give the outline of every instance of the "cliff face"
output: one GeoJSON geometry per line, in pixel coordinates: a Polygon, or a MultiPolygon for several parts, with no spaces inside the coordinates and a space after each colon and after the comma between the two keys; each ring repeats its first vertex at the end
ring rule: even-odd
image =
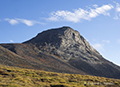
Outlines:
{"type": "Polygon", "coordinates": [[[69,27],[60,27],[62,28],[51,29],[38,34],[38,35],[30,40],[18,45],[3,44],[1,45],[9,50],[22,57],[27,61],[33,66],[38,68],[39,69],[43,68],[42,69],[50,71],[62,72],[73,73],[87,74],[101,76],[113,78],[120,78],[120,67],[110,62],[102,57],[80,34],[78,31],[76,31],[69,27]]]}

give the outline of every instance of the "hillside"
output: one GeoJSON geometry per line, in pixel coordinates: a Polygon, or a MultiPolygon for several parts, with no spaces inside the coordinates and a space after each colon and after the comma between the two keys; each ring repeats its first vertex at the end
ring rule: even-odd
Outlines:
{"type": "Polygon", "coordinates": [[[70,65],[65,63],[62,61],[51,55],[47,54],[44,53],[39,50],[39,49],[32,45],[26,44],[2,44],[1,46],[5,47],[4,49],[8,50],[8,52],[6,51],[4,51],[8,53],[6,55],[3,51],[4,55],[0,57],[4,59],[1,59],[1,64],[15,66],[27,68],[37,69],[49,71],[60,72],[73,73],[77,73],[84,74],[83,72],[76,69],[70,65]],[[11,56],[13,57],[9,56],[4,58],[2,57],[5,56],[8,54],[11,55],[11,53],[15,54],[11,56]],[[23,61],[22,61],[14,55],[19,55],[19,57],[23,59],[23,61]],[[8,57],[11,61],[9,65],[9,62],[8,57]],[[7,61],[8,62],[3,62],[3,61],[7,61]],[[18,62],[15,62],[16,61],[18,62]]]}
{"type": "Polygon", "coordinates": [[[113,79],[101,77],[85,75],[74,74],[58,73],[52,72],[48,72],[40,70],[28,69],[13,67],[0,65],[0,87],[120,87],[120,80],[116,79],[113,79]]]}
{"type": "Polygon", "coordinates": [[[35,37],[25,42],[17,44],[0,44],[0,48],[1,56],[0,55],[1,60],[0,63],[6,65],[21,67],[35,69],[43,70],[48,71],[64,73],[68,73],[86,75],[100,76],[104,77],[120,79],[120,67],[116,65],[102,57],[102,55],[97,51],[85,40],[83,36],[81,36],[79,32],[69,27],[62,27],[60,28],[50,29],[46,31],[44,31],[40,33],[35,37]],[[5,49],[5,51],[2,50],[5,49]]]}

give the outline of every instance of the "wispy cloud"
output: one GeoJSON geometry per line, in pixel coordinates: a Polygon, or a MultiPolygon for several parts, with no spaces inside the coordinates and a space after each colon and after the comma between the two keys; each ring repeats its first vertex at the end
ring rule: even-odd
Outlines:
{"type": "Polygon", "coordinates": [[[15,25],[19,23],[16,19],[11,19],[7,18],[3,20],[8,21],[11,25],[15,25]]]}
{"type": "Polygon", "coordinates": [[[13,42],[13,40],[10,40],[10,42],[13,42]]]}
{"type": "Polygon", "coordinates": [[[99,51],[105,51],[105,47],[106,45],[110,45],[110,40],[103,40],[99,42],[95,39],[93,39],[93,43],[92,46],[99,51]]]}
{"type": "Polygon", "coordinates": [[[44,24],[44,23],[37,21],[33,20],[21,19],[17,18],[15,19],[22,23],[26,24],[28,26],[33,26],[35,24],[44,24]]]}
{"type": "Polygon", "coordinates": [[[64,11],[66,10],[60,11],[52,12],[50,18],[49,16],[48,20],[55,21],[62,21],[60,20],[65,21],[75,22],[76,23],[81,21],[82,19],[87,20],[91,20],[91,19],[96,17],[100,15],[101,14],[106,16],[110,16],[109,12],[108,11],[112,9],[113,8],[115,8],[110,4],[106,5],[104,5],[100,7],[96,6],[98,5],[93,5],[94,9],[90,8],[87,10],[85,10],[81,8],[73,10],[73,12],[69,11],[64,11]]]}
{"type": "Polygon", "coordinates": [[[104,51],[103,45],[99,43],[94,44],[92,45],[95,49],[104,51]]]}
{"type": "Polygon", "coordinates": [[[93,7],[97,8],[99,6],[96,4],[94,4],[93,7]]]}
{"type": "Polygon", "coordinates": [[[12,19],[7,18],[5,19],[4,20],[9,22],[11,25],[15,25],[19,23],[22,23],[27,25],[28,26],[32,26],[36,24],[45,24],[43,23],[38,21],[32,20],[22,19],[18,18],[12,19]]]}
{"type": "Polygon", "coordinates": [[[115,20],[119,19],[120,15],[120,4],[115,2],[116,4],[116,8],[115,9],[116,13],[114,19],[117,19],[115,20]]]}

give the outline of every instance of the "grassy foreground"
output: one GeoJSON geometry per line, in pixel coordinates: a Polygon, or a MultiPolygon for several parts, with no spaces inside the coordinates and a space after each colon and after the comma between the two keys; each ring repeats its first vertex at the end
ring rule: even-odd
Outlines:
{"type": "Polygon", "coordinates": [[[101,77],[85,75],[74,74],[58,73],[53,72],[49,72],[38,70],[28,69],[13,67],[0,65],[0,87],[120,87],[120,80],[118,79],[113,79],[101,77]]]}

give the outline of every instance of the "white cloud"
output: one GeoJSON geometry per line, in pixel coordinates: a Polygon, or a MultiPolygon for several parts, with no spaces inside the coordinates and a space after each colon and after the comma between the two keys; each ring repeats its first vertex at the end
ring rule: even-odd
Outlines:
{"type": "Polygon", "coordinates": [[[88,13],[88,12],[80,8],[78,10],[74,10],[74,12],[66,11],[59,11],[51,13],[52,16],[48,19],[54,21],[64,20],[74,22],[78,22],[81,20],[79,19],[84,19],[89,20],[89,19],[86,14],[88,13]]]}
{"type": "Polygon", "coordinates": [[[104,40],[101,42],[110,43],[110,41],[108,40],[104,40]]]}
{"type": "Polygon", "coordinates": [[[96,4],[94,4],[93,7],[97,8],[99,6],[96,4]]]}
{"type": "Polygon", "coordinates": [[[99,15],[94,9],[90,9],[91,11],[88,16],[89,18],[93,18],[98,16],[99,15]]]}
{"type": "Polygon", "coordinates": [[[3,20],[7,21],[12,25],[13,25],[20,23],[15,19],[11,19],[7,18],[3,20]]]}
{"type": "Polygon", "coordinates": [[[13,40],[10,40],[10,42],[13,42],[13,40]]]}
{"type": "Polygon", "coordinates": [[[32,26],[36,24],[45,24],[38,21],[30,20],[17,18],[13,19],[5,18],[7,19],[3,19],[7,21],[12,25],[14,25],[19,23],[23,23],[27,25],[28,26],[32,26]]]}
{"type": "Polygon", "coordinates": [[[76,22],[74,23],[81,21],[82,19],[87,20],[91,20],[91,19],[96,17],[100,15],[100,14],[108,16],[110,16],[109,12],[108,11],[112,9],[113,8],[115,8],[110,4],[106,5],[104,5],[100,7],[96,6],[98,5],[94,5],[92,6],[96,8],[93,9],[91,8],[87,10],[81,9],[83,8],[75,9],[73,12],[69,11],[63,11],[65,10],[61,11],[52,12],[50,18],[49,16],[48,20],[55,21],[61,21],[61,20],[65,21],[76,22]]]}
{"type": "Polygon", "coordinates": [[[36,23],[34,21],[23,19],[19,19],[17,18],[18,21],[23,23],[27,25],[28,26],[32,26],[36,23]]]}
{"type": "Polygon", "coordinates": [[[120,4],[118,3],[116,3],[116,11],[119,12],[120,12],[120,4]]]}
{"type": "Polygon", "coordinates": [[[103,5],[102,7],[96,8],[96,10],[95,11],[100,14],[107,15],[109,16],[109,13],[106,11],[112,10],[110,9],[115,8],[110,4],[108,5],[103,5]]]}
{"type": "Polygon", "coordinates": [[[99,44],[101,43],[97,43],[92,45],[95,49],[104,51],[103,45],[99,44]]]}
{"type": "Polygon", "coordinates": [[[119,12],[120,12],[120,7],[116,8],[116,11],[119,12]]]}
{"type": "Polygon", "coordinates": [[[117,19],[115,20],[119,19],[120,15],[120,4],[115,2],[116,3],[116,7],[115,10],[116,8],[116,13],[114,19],[117,19]]]}

